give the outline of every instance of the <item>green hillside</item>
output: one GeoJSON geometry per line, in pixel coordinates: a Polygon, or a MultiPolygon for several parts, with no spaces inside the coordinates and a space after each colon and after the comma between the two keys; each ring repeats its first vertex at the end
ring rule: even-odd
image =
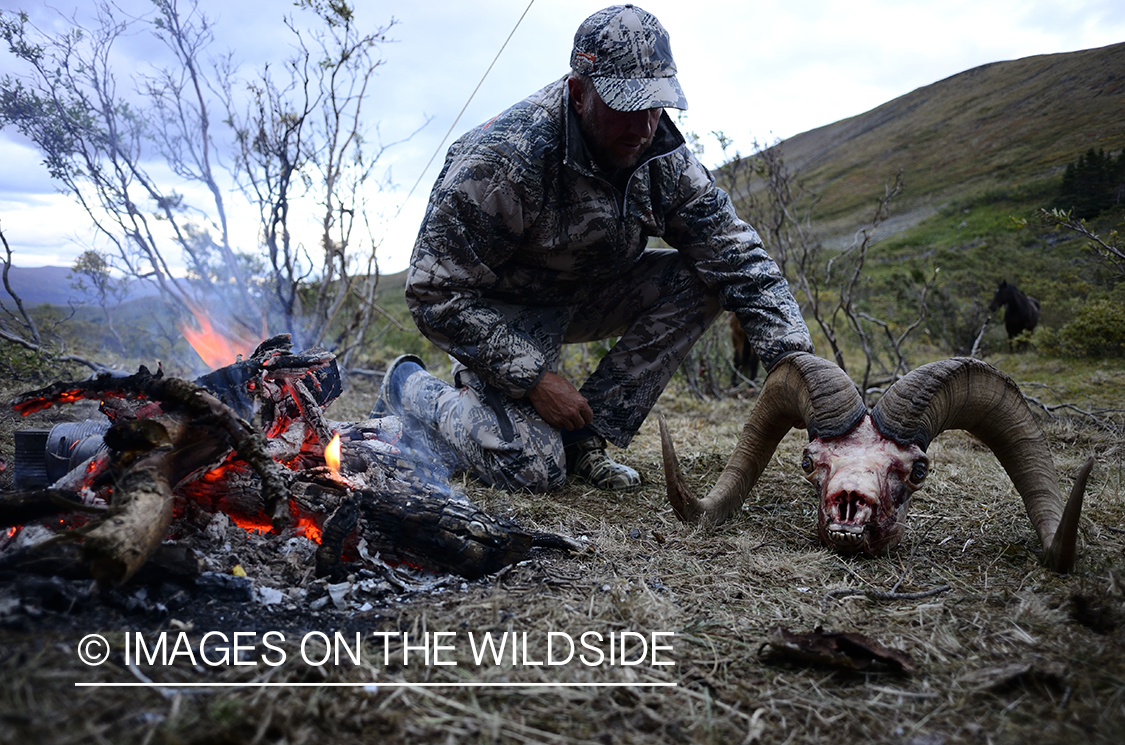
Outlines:
{"type": "MultiPolygon", "coordinates": [[[[836,255],[855,240],[858,230],[870,225],[877,204],[900,171],[905,185],[877,231],[853,297],[856,309],[890,323],[889,332],[897,334],[917,316],[922,284],[936,272],[937,279],[927,295],[927,319],[913,334],[913,341],[928,343],[934,355],[967,354],[986,319],[996,320],[983,338],[982,352],[997,352],[1008,347],[999,315],[986,308],[999,280],[1007,280],[1042,301],[1041,327],[1054,330],[1072,321],[1090,299],[1125,302],[1125,283],[1090,251],[1079,236],[1043,225],[1038,210],[1055,206],[1065,168],[1091,149],[1114,153],[1125,148],[1125,43],[1097,49],[988,64],[926,86],[860,115],[789,138],[767,150],[766,159],[779,157],[802,188],[788,213],[804,227],[776,230],[777,211],[769,208],[766,179],[746,168],[755,158],[727,164],[717,177],[734,192],[741,213],[760,229],[774,257],[788,255],[787,275],[795,288],[803,286],[793,274],[792,235],[805,234],[821,276],[831,261],[837,276],[820,284],[829,299],[837,291],[848,260],[836,255]]],[[[1120,204],[1091,223],[1093,229],[1108,235],[1121,224],[1125,211],[1120,204]]],[[[809,313],[809,297],[798,288],[798,298],[809,313]]]]}
{"type": "Polygon", "coordinates": [[[899,208],[923,214],[953,199],[1059,176],[1067,164],[1091,148],[1115,151],[1125,147],[1125,42],[1107,47],[1070,53],[1038,56],[981,66],[911,92],[863,114],[794,136],[779,144],[786,160],[821,198],[818,213],[828,229],[853,221],[901,168],[908,186],[899,208]]]}

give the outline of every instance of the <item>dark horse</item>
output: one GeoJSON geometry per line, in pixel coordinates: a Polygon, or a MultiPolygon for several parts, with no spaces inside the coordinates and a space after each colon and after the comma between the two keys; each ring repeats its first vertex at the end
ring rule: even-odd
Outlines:
{"type": "Polygon", "coordinates": [[[994,311],[1000,307],[1005,305],[1005,325],[1009,341],[1009,350],[1012,345],[1012,339],[1024,331],[1031,331],[1036,327],[1040,312],[1040,303],[1036,298],[1028,296],[1006,281],[1001,281],[989,307],[989,311],[994,311]]]}

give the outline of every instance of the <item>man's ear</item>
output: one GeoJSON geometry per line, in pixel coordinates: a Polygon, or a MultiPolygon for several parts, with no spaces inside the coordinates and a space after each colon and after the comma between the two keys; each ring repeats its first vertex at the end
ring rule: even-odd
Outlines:
{"type": "Polygon", "coordinates": [[[585,88],[580,80],[574,76],[570,76],[567,82],[570,97],[576,113],[580,116],[582,116],[587,105],[585,88]]]}

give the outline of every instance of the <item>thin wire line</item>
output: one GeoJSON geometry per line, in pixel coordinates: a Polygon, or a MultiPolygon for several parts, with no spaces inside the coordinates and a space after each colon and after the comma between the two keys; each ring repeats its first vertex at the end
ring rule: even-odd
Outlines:
{"type": "Polygon", "coordinates": [[[398,217],[406,203],[415,191],[427,171],[441,151],[443,146],[465,112],[478,91],[516,31],[536,0],[531,0],[495,56],[493,60],[472,92],[461,110],[435,150],[432,156],[394,215],[392,221],[398,217]]]}

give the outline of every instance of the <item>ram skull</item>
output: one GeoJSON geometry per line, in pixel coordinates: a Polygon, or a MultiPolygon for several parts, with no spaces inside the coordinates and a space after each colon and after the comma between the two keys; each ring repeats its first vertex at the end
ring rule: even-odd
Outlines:
{"type": "Polygon", "coordinates": [[[793,353],[781,359],[770,372],[733,453],[714,487],[702,500],[691,493],[682,476],[665,421],[660,422],[668,496],[677,515],[685,522],[723,523],[739,507],[760,476],[782,438],[792,427],[806,427],[810,439],[800,462],[806,478],[814,485],[819,499],[818,530],[822,543],[841,552],[878,556],[897,545],[905,529],[905,515],[914,492],[923,485],[929,471],[928,446],[943,430],[963,429],[980,439],[996,456],[1014,484],[1045,549],[1044,564],[1061,574],[1073,569],[1083,495],[1093,459],[1089,459],[1079,473],[1069,498],[1064,504],[1049,447],[1018,387],[1009,377],[986,363],[970,358],[954,358],[921,366],[896,382],[870,411],[849,376],[834,363],[806,353],[793,353]]]}

